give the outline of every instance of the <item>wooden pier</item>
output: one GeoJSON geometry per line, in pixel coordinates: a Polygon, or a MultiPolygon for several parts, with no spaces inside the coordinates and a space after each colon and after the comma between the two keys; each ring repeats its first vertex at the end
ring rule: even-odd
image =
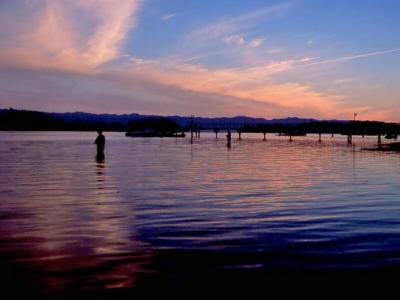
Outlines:
{"type": "Polygon", "coordinates": [[[217,140],[220,132],[226,132],[230,131],[237,134],[239,142],[246,133],[260,133],[263,142],[267,140],[267,134],[275,134],[288,137],[288,141],[293,141],[294,137],[299,136],[305,136],[311,134],[317,135],[318,142],[323,142],[323,135],[328,135],[333,138],[337,135],[347,136],[347,143],[352,145],[354,136],[359,136],[363,138],[366,136],[376,136],[378,145],[382,145],[382,135],[387,139],[397,140],[400,130],[400,124],[394,123],[375,122],[367,121],[332,122],[314,122],[291,125],[283,124],[261,124],[257,125],[235,124],[211,124],[201,126],[192,121],[186,130],[191,132],[191,139],[200,138],[200,132],[205,131],[214,132],[217,140]]]}

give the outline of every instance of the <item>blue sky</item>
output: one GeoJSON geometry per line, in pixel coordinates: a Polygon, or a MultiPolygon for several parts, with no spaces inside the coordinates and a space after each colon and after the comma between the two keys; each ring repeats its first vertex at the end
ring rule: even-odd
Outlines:
{"type": "Polygon", "coordinates": [[[360,119],[373,119],[399,121],[400,103],[400,2],[389,0],[345,0],[230,1],[136,0],[73,0],[69,1],[45,0],[4,0],[0,4],[0,106],[51,111],[86,111],[93,112],[201,115],[207,116],[246,115],[270,118],[292,116],[348,119],[357,111],[360,119]]]}

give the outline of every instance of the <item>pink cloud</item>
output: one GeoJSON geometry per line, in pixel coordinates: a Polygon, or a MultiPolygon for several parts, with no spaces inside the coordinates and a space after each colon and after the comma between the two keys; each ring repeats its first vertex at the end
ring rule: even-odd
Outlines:
{"type": "Polygon", "coordinates": [[[262,38],[256,38],[252,40],[248,43],[248,47],[253,48],[257,48],[261,46],[264,41],[264,39],[262,38]]]}
{"type": "MultiPolygon", "coordinates": [[[[102,1],[86,0],[73,0],[60,2],[56,1],[33,1],[29,2],[32,13],[28,14],[23,26],[16,21],[6,23],[11,33],[3,44],[0,54],[0,63],[20,65],[41,68],[54,68],[70,70],[86,71],[90,68],[94,68],[119,56],[120,45],[126,33],[134,24],[133,16],[139,9],[139,0],[106,0],[102,1]],[[90,30],[79,25],[79,18],[84,18],[94,27],[90,30]],[[18,39],[14,38],[17,33],[18,39]]],[[[7,15],[5,19],[10,20],[11,16],[7,15]]]]}
{"type": "Polygon", "coordinates": [[[223,40],[226,44],[231,45],[233,45],[240,46],[245,44],[245,40],[243,36],[239,35],[232,35],[225,37],[223,40]]]}
{"type": "Polygon", "coordinates": [[[280,111],[292,115],[301,113],[305,116],[310,116],[320,118],[347,118],[355,111],[362,111],[365,117],[377,115],[381,118],[387,114],[369,107],[365,106],[349,106],[345,105],[346,96],[342,95],[330,94],[316,90],[312,85],[292,82],[282,83],[276,83],[273,79],[275,74],[287,71],[300,63],[309,62],[312,58],[307,57],[296,60],[273,62],[256,67],[230,68],[217,68],[211,69],[201,65],[177,63],[173,61],[149,61],[133,59],[130,67],[125,66],[124,72],[119,74],[129,80],[134,80],[139,77],[146,81],[198,93],[206,93],[222,97],[230,97],[241,100],[243,104],[256,102],[265,105],[265,111],[258,111],[260,115],[273,117],[272,113],[277,114],[277,110],[268,110],[268,105],[275,108],[279,107],[280,111]]]}

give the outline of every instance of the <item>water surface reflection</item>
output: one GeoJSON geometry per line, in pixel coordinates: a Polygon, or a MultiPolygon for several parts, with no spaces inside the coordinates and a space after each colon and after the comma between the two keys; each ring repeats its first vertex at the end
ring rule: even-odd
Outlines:
{"type": "Polygon", "coordinates": [[[240,142],[233,138],[229,149],[224,138],[216,140],[213,134],[196,139],[140,139],[127,138],[119,133],[107,133],[107,147],[104,160],[94,158],[93,133],[0,133],[0,156],[3,162],[0,166],[0,222],[1,262],[18,277],[27,277],[37,290],[57,293],[107,290],[149,286],[161,278],[174,285],[188,278],[228,276],[239,270],[252,270],[254,276],[261,278],[267,273],[285,270],[354,270],[397,266],[400,249],[400,206],[399,202],[400,158],[399,154],[362,151],[362,147],[373,144],[373,139],[356,139],[354,145],[348,146],[344,137],[328,138],[319,143],[317,137],[296,138],[290,144],[287,139],[269,136],[263,142],[261,136],[244,136],[240,142]]]}

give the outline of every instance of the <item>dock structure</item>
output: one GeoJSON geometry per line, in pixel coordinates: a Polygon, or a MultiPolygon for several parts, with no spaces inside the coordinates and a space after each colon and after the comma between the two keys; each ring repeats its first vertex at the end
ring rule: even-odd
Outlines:
{"type": "Polygon", "coordinates": [[[347,143],[352,145],[354,136],[359,136],[363,138],[366,136],[376,136],[378,145],[382,145],[382,135],[387,139],[392,139],[396,140],[400,132],[400,124],[368,121],[341,121],[331,122],[325,121],[296,124],[242,124],[238,123],[214,124],[204,124],[200,125],[196,123],[193,115],[187,130],[191,132],[191,139],[196,138],[200,138],[201,131],[210,131],[215,133],[216,140],[220,132],[225,132],[229,131],[238,133],[238,140],[242,140],[244,133],[260,133],[262,140],[266,141],[267,134],[272,133],[281,136],[287,136],[289,141],[293,141],[293,137],[298,136],[305,136],[309,134],[316,134],[318,142],[322,142],[324,134],[330,135],[333,139],[337,135],[342,135],[347,136],[347,143]]]}

